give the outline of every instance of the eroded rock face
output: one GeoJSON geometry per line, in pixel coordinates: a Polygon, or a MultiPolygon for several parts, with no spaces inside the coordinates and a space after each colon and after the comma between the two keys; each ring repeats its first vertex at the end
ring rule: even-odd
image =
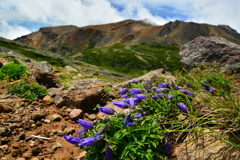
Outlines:
{"type": "Polygon", "coordinates": [[[194,68],[199,65],[209,65],[207,66],[219,65],[224,71],[228,71],[240,73],[240,46],[230,42],[222,38],[216,37],[204,37],[200,36],[182,46],[179,53],[181,58],[181,61],[184,67],[188,70],[190,70],[194,68]]]}
{"type": "Polygon", "coordinates": [[[236,160],[240,159],[240,149],[222,141],[221,140],[220,134],[223,136],[228,139],[237,144],[239,143],[232,135],[228,135],[226,134],[222,135],[220,131],[219,130],[215,130],[216,133],[213,133],[208,130],[204,130],[205,133],[212,133],[210,134],[205,134],[200,136],[195,133],[193,133],[189,134],[182,144],[176,146],[174,151],[177,160],[207,160],[205,159],[214,160],[220,159],[223,160],[236,160]]]}

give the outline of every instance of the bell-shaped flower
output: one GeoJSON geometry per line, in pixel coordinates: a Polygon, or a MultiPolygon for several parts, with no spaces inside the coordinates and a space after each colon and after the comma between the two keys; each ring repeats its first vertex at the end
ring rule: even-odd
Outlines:
{"type": "Polygon", "coordinates": [[[145,99],[146,99],[145,95],[141,94],[137,94],[134,98],[137,98],[137,102],[139,102],[145,99]]]}
{"type": "Polygon", "coordinates": [[[128,95],[127,94],[123,94],[122,97],[123,98],[128,98],[128,95]]]}
{"type": "Polygon", "coordinates": [[[169,88],[160,88],[160,91],[163,92],[169,91],[169,88]]]}
{"type": "Polygon", "coordinates": [[[108,160],[113,160],[113,151],[112,150],[108,145],[105,153],[105,159],[108,160]]]}
{"type": "Polygon", "coordinates": [[[172,154],[173,152],[172,148],[169,142],[166,142],[164,145],[165,155],[168,156],[172,154]]]}
{"type": "Polygon", "coordinates": [[[138,88],[135,88],[131,89],[130,93],[133,95],[135,95],[141,93],[141,90],[138,88]]]}
{"type": "Polygon", "coordinates": [[[80,139],[79,138],[65,135],[63,136],[66,141],[70,143],[75,145],[80,143],[80,139]]]}
{"type": "Polygon", "coordinates": [[[180,109],[184,112],[188,114],[189,113],[189,109],[188,108],[185,104],[181,103],[178,103],[178,105],[179,109],[180,109]]]}
{"type": "Polygon", "coordinates": [[[158,94],[154,95],[153,94],[152,98],[157,99],[162,99],[163,97],[161,93],[158,94]]]}
{"type": "Polygon", "coordinates": [[[183,88],[182,86],[177,86],[177,90],[179,90],[183,88]]]}
{"type": "Polygon", "coordinates": [[[120,88],[120,93],[121,95],[126,94],[127,90],[126,88],[122,88],[121,90],[120,88]]]}
{"type": "Polygon", "coordinates": [[[123,109],[128,108],[127,104],[122,101],[116,101],[112,103],[118,107],[123,109]]]}
{"type": "Polygon", "coordinates": [[[172,100],[173,99],[173,95],[169,94],[168,96],[168,100],[172,100]]]}
{"type": "Polygon", "coordinates": [[[143,116],[141,115],[143,114],[139,113],[135,115],[135,118],[141,118],[143,116]]]}
{"type": "Polygon", "coordinates": [[[84,128],[82,128],[78,133],[78,138],[80,139],[84,138],[87,130],[84,128]]]}
{"type": "Polygon", "coordinates": [[[211,93],[215,92],[217,90],[213,88],[210,88],[210,86],[208,84],[204,83],[204,89],[211,93]]]}
{"type": "Polygon", "coordinates": [[[126,117],[125,122],[124,120],[124,125],[129,126],[133,126],[134,123],[136,123],[136,121],[131,122],[131,114],[128,114],[126,117]]]}
{"type": "Polygon", "coordinates": [[[165,83],[160,83],[159,86],[161,88],[167,88],[168,87],[168,83],[167,83],[163,82],[165,83]]]}
{"type": "Polygon", "coordinates": [[[156,93],[161,93],[161,90],[159,89],[155,89],[156,93]]]}
{"type": "Polygon", "coordinates": [[[79,144],[78,142],[79,147],[80,146],[89,146],[94,145],[94,144],[96,140],[94,137],[89,137],[87,138],[81,139],[79,144]]]}
{"type": "Polygon", "coordinates": [[[83,127],[86,129],[92,129],[93,127],[92,123],[89,122],[85,120],[81,119],[77,120],[77,122],[79,122],[82,126],[83,127]]]}
{"type": "Polygon", "coordinates": [[[129,98],[125,100],[123,100],[124,102],[128,104],[130,108],[134,108],[136,104],[138,101],[138,99],[136,98],[131,98],[133,97],[129,98]]]}
{"type": "Polygon", "coordinates": [[[138,82],[137,79],[132,79],[133,84],[134,83],[137,83],[138,82]]]}
{"type": "Polygon", "coordinates": [[[113,115],[115,111],[111,108],[105,107],[98,107],[100,111],[101,112],[102,112],[109,115],[113,115]]]}

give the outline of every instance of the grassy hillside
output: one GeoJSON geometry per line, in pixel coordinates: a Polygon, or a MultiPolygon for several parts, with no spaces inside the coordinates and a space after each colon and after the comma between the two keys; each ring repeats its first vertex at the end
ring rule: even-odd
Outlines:
{"type": "Polygon", "coordinates": [[[63,60],[64,59],[56,58],[55,58],[41,54],[37,53],[37,50],[34,49],[26,46],[23,46],[13,42],[9,42],[5,40],[1,39],[0,40],[0,47],[4,47],[4,48],[12,50],[22,54],[27,57],[34,59],[38,61],[48,61],[50,64],[63,67],[67,65],[66,64],[63,60]]]}
{"type": "Polygon", "coordinates": [[[112,46],[98,48],[94,48],[88,49],[80,53],[78,53],[70,57],[79,60],[92,64],[116,71],[123,73],[132,74],[142,74],[151,70],[159,68],[167,68],[171,70],[182,70],[179,54],[179,50],[180,50],[178,46],[162,45],[158,44],[154,45],[148,45],[144,44],[136,45],[131,45],[120,44],[112,46]]]}

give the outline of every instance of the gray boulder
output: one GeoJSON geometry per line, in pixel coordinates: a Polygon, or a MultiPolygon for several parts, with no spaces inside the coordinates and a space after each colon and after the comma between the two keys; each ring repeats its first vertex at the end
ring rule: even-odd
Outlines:
{"type": "Polygon", "coordinates": [[[227,71],[240,73],[240,46],[236,44],[230,42],[222,38],[216,37],[204,37],[200,36],[189,42],[185,44],[181,47],[180,52],[181,61],[184,67],[188,70],[190,70],[200,65],[206,65],[208,66],[219,65],[220,67],[223,71],[227,71]]]}

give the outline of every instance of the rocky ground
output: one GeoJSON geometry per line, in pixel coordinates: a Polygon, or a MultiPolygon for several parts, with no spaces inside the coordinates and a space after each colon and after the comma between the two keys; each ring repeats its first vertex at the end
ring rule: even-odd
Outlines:
{"type": "MultiPolygon", "coordinates": [[[[67,142],[65,140],[62,136],[65,135],[72,135],[77,136],[77,132],[81,129],[80,125],[76,121],[79,117],[89,121],[92,121],[97,118],[104,118],[104,114],[95,111],[88,107],[98,104],[108,104],[108,107],[112,107],[119,112],[124,112],[119,108],[112,105],[111,101],[115,99],[119,98],[118,89],[127,86],[129,81],[114,85],[116,92],[108,92],[103,87],[105,84],[101,80],[91,79],[86,80],[80,80],[71,82],[68,90],[64,90],[63,87],[57,88],[50,88],[48,89],[51,96],[47,96],[42,100],[30,102],[15,96],[7,94],[7,91],[3,84],[1,84],[0,109],[0,154],[1,160],[11,160],[16,159],[20,160],[29,159],[36,160],[59,159],[63,160],[74,159],[81,159],[84,155],[84,151],[80,151],[78,148],[67,142]],[[34,136],[41,136],[39,138],[34,136]]],[[[172,76],[161,69],[159,69],[137,79],[140,81],[150,80],[153,76],[158,75],[162,76],[163,74],[169,78],[175,78],[172,76]]]]}

